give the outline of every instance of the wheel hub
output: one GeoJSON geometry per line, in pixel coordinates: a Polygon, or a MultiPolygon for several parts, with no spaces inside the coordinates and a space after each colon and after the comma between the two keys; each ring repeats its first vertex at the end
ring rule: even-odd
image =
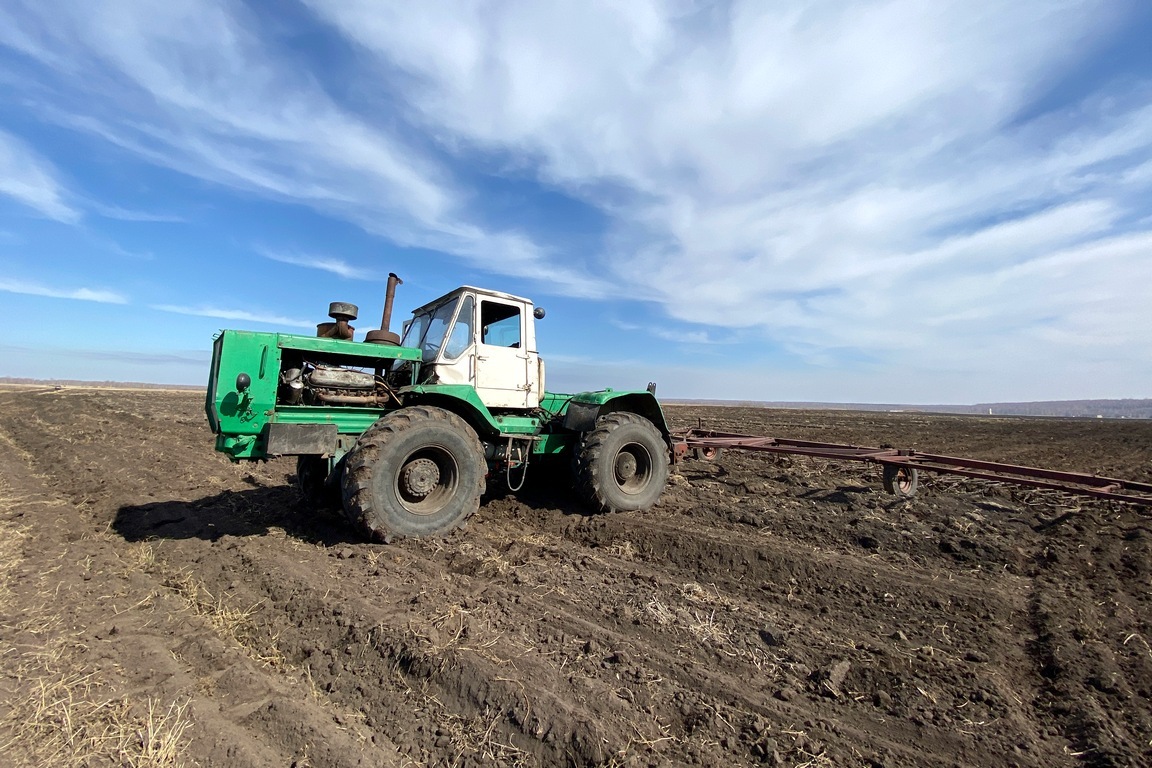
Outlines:
{"type": "Polygon", "coordinates": [[[440,470],[435,462],[427,458],[419,458],[410,462],[403,468],[400,479],[404,491],[412,497],[425,497],[437,487],[440,481],[440,470]]]}
{"type": "Polygon", "coordinates": [[[617,456],[615,463],[615,473],[617,478],[620,483],[624,483],[636,476],[638,467],[636,457],[630,453],[622,450],[617,456]]]}

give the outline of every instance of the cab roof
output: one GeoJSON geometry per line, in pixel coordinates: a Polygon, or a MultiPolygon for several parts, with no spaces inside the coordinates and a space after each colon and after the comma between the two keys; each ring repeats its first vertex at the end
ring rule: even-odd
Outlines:
{"type": "Polygon", "coordinates": [[[529,307],[533,307],[533,302],[529,299],[498,291],[470,286],[461,286],[426,304],[413,310],[412,315],[418,315],[430,311],[463,293],[473,293],[483,297],[495,298],[503,301],[525,305],[529,307]]]}

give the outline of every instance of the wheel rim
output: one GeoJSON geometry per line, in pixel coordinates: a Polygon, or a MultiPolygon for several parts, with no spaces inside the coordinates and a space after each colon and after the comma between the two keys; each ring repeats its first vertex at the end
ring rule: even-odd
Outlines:
{"type": "Polygon", "coordinates": [[[642,492],[650,481],[653,471],[653,461],[651,456],[644,446],[637,443],[631,443],[622,447],[614,460],[614,476],[617,486],[625,493],[634,494],[642,492]]]}
{"type": "Polygon", "coordinates": [[[897,469],[894,480],[897,489],[903,492],[909,491],[913,486],[913,478],[911,470],[906,467],[901,467],[897,469]]]}
{"type": "Polygon", "coordinates": [[[402,463],[395,479],[396,496],[406,511],[418,515],[431,515],[440,511],[456,494],[460,480],[460,469],[452,453],[440,446],[429,446],[410,454],[402,463]]]}

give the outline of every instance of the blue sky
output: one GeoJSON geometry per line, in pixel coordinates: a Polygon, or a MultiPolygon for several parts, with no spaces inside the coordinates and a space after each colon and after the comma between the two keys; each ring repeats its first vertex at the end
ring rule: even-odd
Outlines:
{"type": "Polygon", "coordinates": [[[378,320],[388,271],[401,275],[397,316],[462,283],[530,296],[549,311],[537,330],[553,390],[640,386],[654,379],[663,397],[925,403],[1152,396],[1152,5],[1140,0],[701,2],[447,2],[167,0],[163,2],[8,1],[0,15],[0,375],[184,383],[204,382],[212,335],[226,327],[309,333],[336,299],[361,306],[361,331],[378,320]]]}

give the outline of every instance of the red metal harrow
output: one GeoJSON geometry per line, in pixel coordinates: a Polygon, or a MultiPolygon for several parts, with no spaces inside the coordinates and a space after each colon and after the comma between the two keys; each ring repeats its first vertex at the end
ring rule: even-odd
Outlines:
{"type": "Polygon", "coordinates": [[[690,451],[698,458],[711,460],[723,449],[735,449],[874,463],[882,465],[884,489],[890,493],[907,497],[914,495],[918,485],[918,470],[1010,483],[1022,486],[1057,490],[1098,498],[1116,500],[1152,507],[1152,484],[1084,474],[925,453],[885,447],[867,447],[718,432],[696,427],[672,433],[674,455],[677,461],[689,456],[690,451]]]}

